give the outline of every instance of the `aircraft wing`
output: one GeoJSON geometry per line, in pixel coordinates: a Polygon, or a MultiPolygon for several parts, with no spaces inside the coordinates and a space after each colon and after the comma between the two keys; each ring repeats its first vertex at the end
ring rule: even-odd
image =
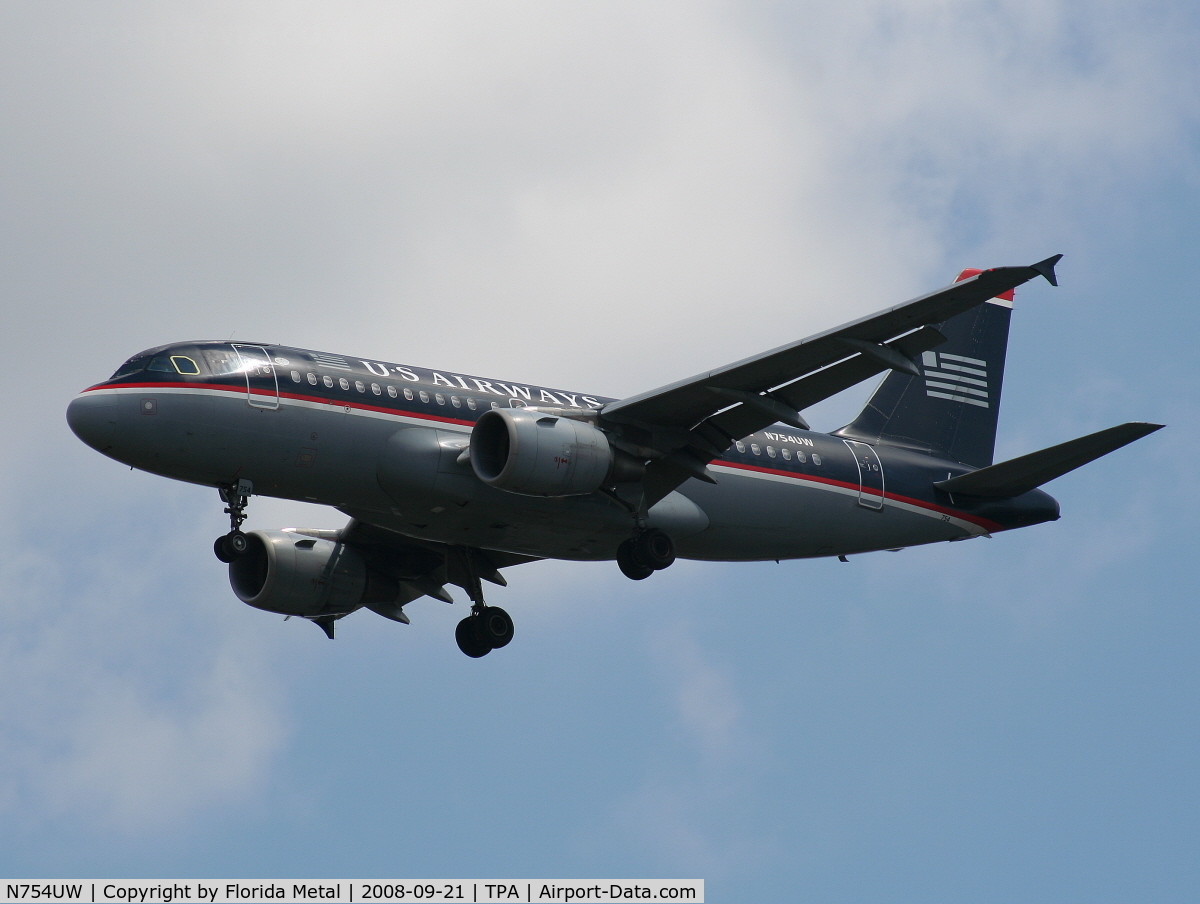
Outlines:
{"type": "Polygon", "coordinates": [[[405,622],[401,607],[410,600],[425,595],[447,602],[453,601],[445,588],[446,583],[459,586],[473,596],[481,579],[505,587],[506,581],[499,569],[539,560],[535,557],[493,550],[446,544],[418,539],[371,523],[353,514],[352,520],[336,535],[338,539],[366,554],[374,566],[399,582],[402,594],[400,604],[368,605],[372,610],[386,617],[405,622]]]}
{"type": "Polygon", "coordinates": [[[1061,254],[1028,266],[995,268],[907,302],[819,334],[658,389],[612,403],[602,409],[600,417],[628,447],[655,452],[644,483],[650,505],[689,477],[713,481],[704,465],[727,450],[735,440],[778,421],[803,428],[807,427],[796,412],[889,368],[918,375],[915,357],[944,341],[933,326],[1041,275],[1057,286],[1054,268],[1061,254]]]}

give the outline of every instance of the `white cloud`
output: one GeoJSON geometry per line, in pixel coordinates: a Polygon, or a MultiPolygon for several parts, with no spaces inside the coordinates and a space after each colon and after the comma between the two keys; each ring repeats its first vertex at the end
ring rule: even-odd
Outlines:
{"type": "Polygon", "coordinates": [[[32,511],[36,493],[13,495],[31,510],[20,533],[5,525],[4,545],[19,552],[0,563],[0,616],[7,628],[0,649],[0,760],[4,766],[0,805],[19,809],[33,826],[61,816],[83,826],[100,825],[137,833],[188,823],[194,815],[253,795],[285,737],[286,705],[280,698],[271,645],[232,601],[220,570],[205,554],[210,538],[204,518],[194,519],[185,507],[196,502],[187,491],[159,495],[155,516],[108,493],[104,510],[75,521],[32,511]]]}
{"type": "MultiPolygon", "coordinates": [[[[94,7],[74,24],[29,7],[9,12],[3,111],[12,123],[1,148],[8,215],[0,228],[12,265],[0,351],[16,380],[38,378],[40,391],[5,398],[11,441],[0,453],[8,511],[40,513],[6,535],[0,713],[8,801],[140,826],[174,805],[177,819],[258,788],[284,738],[287,709],[271,676],[269,643],[238,635],[267,617],[254,612],[189,637],[197,649],[172,661],[154,645],[179,653],[204,595],[171,596],[203,579],[189,569],[212,535],[207,522],[183,529],[193,511],[219,518],[218,505],[154,480],[117,482],[116,466],[75,445],[61,422],[66,400],[140,348],[180,338],[239,335],[613,393],[636,392],[903,300],[967,264],[1013,263],[1057,251],[1086,218],[1113,206],[1195,126],[1194,30],[1115,4],[1092,5],[1084,16],[1065,2],[729,5],[725,4],[245,4],[94,7]],[[122,559],[133,534],[156,552],[122,559]]],[[[664,668],[680,675],[678,718],[713,774],[734,768],[745,726],[729,683],[697,650],[682,647],[664,668]]],[[[690,822],[685,789],[666,783],[680,809],[648,806],[678,827],[690,822]]],[[[711,836],[679,844],[707,857],[711,836]]]]}

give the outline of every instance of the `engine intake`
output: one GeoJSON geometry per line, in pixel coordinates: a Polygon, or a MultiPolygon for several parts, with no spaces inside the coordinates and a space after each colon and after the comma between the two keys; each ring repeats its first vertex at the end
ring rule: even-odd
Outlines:
{"type": "Polygon", "coordinates": [[[229,565],[230,584],[238,598],[250,606],[280,614],[309,617],[350,612],[365,605],[395,599],[399,590],[397,582],[372,570],[356,550],[342,543],[282,530],[248,532],[249,550],[229,565]]]}
{"type": "Polygon", "coordinates": [[[474,473],[483,482],[500,489],[519,494],[539,496],[565,496],[590,494],[608,482],[634,479],[640,475],[641,464],[611,446],[605,434],[588,423],[531,409],[491,409],[481,416],[472,430],[469,454],[474,473]]]}

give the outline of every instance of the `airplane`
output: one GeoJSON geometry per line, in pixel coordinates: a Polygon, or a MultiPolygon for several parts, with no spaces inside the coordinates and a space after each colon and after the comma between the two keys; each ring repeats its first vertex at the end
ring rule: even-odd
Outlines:
{"type": "Polygon", "coordinates": [[[628,578],[641,581],[679,558],[710,561],[757,561],[830,557],[974,538],[1059,519],[1059,504],[1039,486],[1161,428],[1162,424],[1126,423],[1000,463],[993,456],[1014,289],[1040,275],[1056,287],[1057,255],[1029,266],[965,270],[946,288],[821,333],[660,388],[622,399],[256,342],[188,341],[142,351],[69,403],[66,420],[83,443],[132,468],[218,489],[231,529],[213,544],[238,599],[256,608],[313,621],[332,639],[336,621],[362,608],[408,625],[407,604],[424,596],[453,603],[447,584],[465,590],[472,608],[454,632],[461,652],[476,659],[510,643],[515,629],[507,611],[485,603],[482,582],[507,585],[500,570],[541,559],[614,560],[628,578]],[[351,518],[343,529],[241,530],[252,494],[330,505],[351,518]],[[800,411],[879,373],[885,375],[856,419],[829,434],[813,431],[800,411]]]}

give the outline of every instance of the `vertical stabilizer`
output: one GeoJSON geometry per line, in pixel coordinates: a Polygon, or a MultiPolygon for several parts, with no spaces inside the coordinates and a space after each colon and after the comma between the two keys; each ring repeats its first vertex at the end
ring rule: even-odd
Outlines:
{"type": "MultiPolygon", "coordinates": [[[[857,418],[836,433],[848,438],[899,445],[941,455],[977,468],[992,465],[1008,335],[1014,294],[1011,290],[937,326],[947,340],[944,344],[922,354],[919,378],[894,371],[885,377],[857,418]]],[[[956,282],[979,274],[980,270],[968,269],[961,272],[956,282]]]]}

